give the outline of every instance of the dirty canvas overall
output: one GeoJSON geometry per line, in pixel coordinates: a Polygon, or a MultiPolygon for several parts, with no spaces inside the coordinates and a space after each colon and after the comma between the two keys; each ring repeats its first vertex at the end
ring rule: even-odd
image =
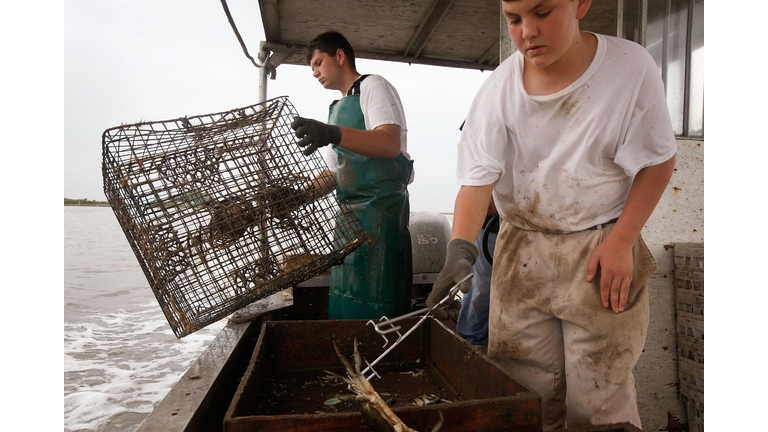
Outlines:
{"type": "Polygon", "coordinates": [[[555,234],[520,229],[502,220],[494,256],[489,323],[489,342],[488,353],[518,379],[542,395],[543,423],[545,430],[563,427],[566,420],[568,427],[629,422],[641,427],[636,400],[636,389],[632,371],[643,349],[649,321],[649,303],[646,281],[655,268],[655,261],[642,239],[638,239],[633,248],[634,270],[625,311],[617,314],[602,305],[599,284],[600,271],[592,282],[586,282],[587,268],[592,251],[607,237],[614,225],[600,225],[594,229],[562,234],[555,234]]]}
{"type": "MultiPolygon", "coordinates": [[[[375,319],[383,316],[394,317],[409,312],[412,283],[412,255],[410,237],[408,229],[409,213],[409,199],[407,186],[412,170],[412,162],[401,154],[396,158],[371,158],[359,155],[334,145],[333,149],[338,155],[337,184],[336,193],[339,204],[348,206],[359,220],[370,241],[357,249],[345,258],[343,264],[332,268],[329,298],[328,319],[375,319]]],[[[365,130],[364,116],[360,106],[359,84],[366,76],[362,76],[355,84],[347,96],[331,105],[328,123],[354,129],[365,130]]]]}

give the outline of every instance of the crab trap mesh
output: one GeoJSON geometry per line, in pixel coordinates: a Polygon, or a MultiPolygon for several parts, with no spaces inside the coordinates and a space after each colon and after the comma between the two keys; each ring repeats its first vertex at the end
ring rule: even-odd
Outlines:
{"type": "Polygon", "coordinates": [[[289,124],[297,114],[287,98],[283,97],[227,112],[163,121],[120,126],[106,130],[102,136],[104,192],[123,230],[175,335],[180,338],[222,318],[250,303],[324,272],[366,241],[365,234],[351,210],[339,205],[332,193],[312,202],[300,188],[326,169],[324,162],[317,152],[308,157],[301,153],[289,124]]]}

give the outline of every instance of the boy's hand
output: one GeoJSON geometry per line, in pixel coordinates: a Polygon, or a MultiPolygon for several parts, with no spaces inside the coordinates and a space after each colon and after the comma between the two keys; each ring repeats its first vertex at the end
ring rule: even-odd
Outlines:
{"type": "Polygon", "coordinates": [[[628,247],[623,245],[619,242],[612,240],[610,234],[592,253],[588,267],[587,283],[593,281],[599,267],[601,273],[599,283],[603,306],[612,308],[615,313],[623,312],[627,301],[633,273],[633,259],[632,244],[628,247]]]}
{"type": "Polygon", "coordinates": [[[300,117],[296,117],[291,124],[292,129],[295,131],[296,137],[301,139],[296,144],[302,148],[306,148],[303,152],[304,156],[308,156],[321,147],[331,144],[339,144],[341,141],[341,131],[339,127],[334,125],[330,125],[314,120],[300,117]]]}
{"type": "MultiPolygon", "coordinates": [[[[457,238],[450,241],[447,247],[447,254],[445,264],[443,269],[440,273],[426,302],[428,308],[433,308],[449,294],[450,290],[453,286],[472,272],[472,266],[476,261],[479,253],[476,246],[470,241],[461,238],[457,238]]],[[[461,308],[460,302],[455,301],[446,309],[434,309],[433,314],[437,319],[457,318],[461,308]]],[[[463,293],[467,293],[471,287],[471,280],[467,280],[462,283],[459,288],[463,293]]]]}
{"type": "Polygon", "coordinates": [[[675,164],[675,155],[661,164],[641,169],[634,178],[625,206],[617,223],[603,242],[593,251],[588,267],[587,283],[593,281],[599,268],[601,272],[599,283],[602,303],[606,307],[612,306],[612,310],[616,313],[623,312],[627,301],[633,273],[633,247],[640,235],[642,229],[659,201],[673,173],[675,164]]]}

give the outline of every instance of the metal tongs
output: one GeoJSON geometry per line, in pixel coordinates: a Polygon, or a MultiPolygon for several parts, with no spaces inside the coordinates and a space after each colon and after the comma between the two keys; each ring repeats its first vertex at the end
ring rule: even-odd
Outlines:
{"type": "Polygon", "coordinates": [[[370,319],[365,325],[372,324],[376,332],[382,335],[385,341],[384,348],[389,344],[389,340],[385,334],[396,332],[398,336],[395,342],[376,359],[371,363],[366,362],[368,366],[361,373],[367,380],[371,380],[374,376],[379,377],[373,367],[425,321],[435,310],[447,306],[449,302],[454,299],[459,290],[459,286],[470,278],[475,274],[470,273],[453,286],[444,298],[432,308],[425,308],[391,319],[384,316],[379,319],[377,323],[370,319]],[[401,326],[395,326],[394,323],[411,317],[420,316],[418,315],[425,314],[417,323],[404,334],[399,333],[401,326]],[[370,371],[372,373],[368,376],[364,375],[370,371]]]}

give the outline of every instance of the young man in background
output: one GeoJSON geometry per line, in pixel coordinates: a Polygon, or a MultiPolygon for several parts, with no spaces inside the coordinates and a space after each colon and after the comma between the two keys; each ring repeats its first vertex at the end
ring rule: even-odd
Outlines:
{"type": "Polygon", "coordinates": [[[329,169],[304,188],[312,199],[329,193],[335,188],[340,204],[347,206],[354,212],[370,240],[346,257],[343,264],[332,268],[329,301],[329,319],[375,319],[384,316],[395,317],[409,312],[412,286],[412,254],[409,230],[409,197],[407,186],[413,179],[413,164],[407,151],[407,129],[404,111],[398,93],[390,83],[379,75],[362,75],[356,71],[354,51],[348,41],[339,32],[328,32],[320,35],[311,42],[305,54],[314,76],[324,88],[339,91],[344,97],[331,105],[327,123],[297,117],[292,125],[307,156],[324,145],[328,150],[323,154],[329,169]]]}

